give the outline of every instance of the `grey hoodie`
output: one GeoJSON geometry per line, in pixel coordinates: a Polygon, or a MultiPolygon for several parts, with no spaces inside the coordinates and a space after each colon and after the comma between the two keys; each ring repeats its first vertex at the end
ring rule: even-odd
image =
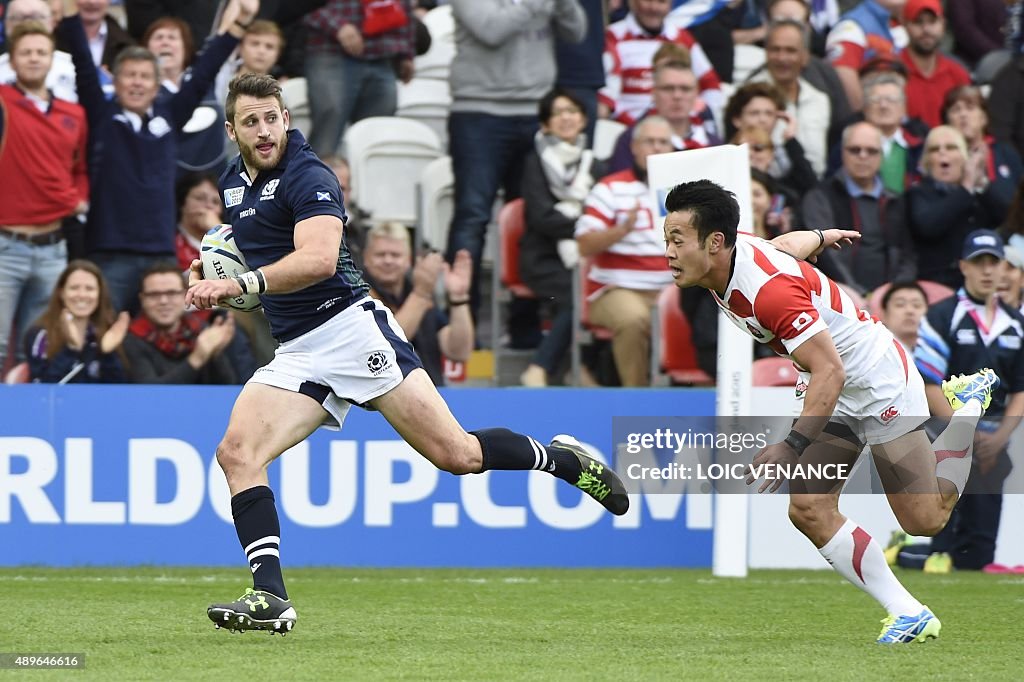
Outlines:
{"type": "Polygon", "coordinates": [[[556,76],[555,48],[555,33],[566,42],[579,43],[586,33],[586,15],[577,0],[450,0],[456,24],[455,36],[457,52],[451,66],[450,82],[453,100],[451,110],[457,112],[479,112],[503,116],[536,115],[538,102],[554,85],[556,76]]]}

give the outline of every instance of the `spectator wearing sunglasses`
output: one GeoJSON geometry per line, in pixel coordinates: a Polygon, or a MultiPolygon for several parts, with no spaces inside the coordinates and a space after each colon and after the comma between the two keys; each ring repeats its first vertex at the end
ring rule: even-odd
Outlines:
{"type": "Polygon", "coordinates": [[[863,296],[887,281],[916,279],[916,264],[912,244],[904,219],[905,211],[902,198],[885,187],[880,173],[882,154],[882,133],[874,126],[864,121],[847,126],[842,135],[842,168],[833,176],[823,181],[806,195],[802,207],[802,224],[811,227],[835,227],[858,230],[862,235],[853,248],[821,255],[818,264],[822,271],[838,283],[847,285],[863,296]]]}

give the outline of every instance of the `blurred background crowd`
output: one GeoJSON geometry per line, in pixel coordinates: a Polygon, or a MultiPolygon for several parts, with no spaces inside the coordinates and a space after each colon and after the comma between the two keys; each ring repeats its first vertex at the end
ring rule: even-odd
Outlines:
{"type": "MultiPolygon", "coordinates": [[[[767,238],[792,230],[835,226],[862,232],[854,248],[826,255],[818,265],[871,313],[886,321],[923,364],[934,360],[918,335],[929,306],[954,298],[984,330],[982,344],[998,344],[1002,327],[1019,330],[1024,259],[1024,60],[1020,2],[1006,0],[395,0],[0,0],[4,52],[0,59],[0,356],[8,382],[239,383],[273,355],[275,344],[260,313],[185,311],[182,273],[223,210],[217,178],[235,152],[223,131],[226,85],[238,72],[272,73],[281,81],[292,124],[339,177],[350,216],[345,235],[375,294],[393,308],[436,383],[609,385],[712,384],[716,366],[717,306],[705,291],[672,287],[647,183],[648,155],[744,143],[750,156],[753,230],[767,238]]],[[[794,376],[787,363],[767,358],[755,366],[756,382],[784,384],[794,376]]]]}

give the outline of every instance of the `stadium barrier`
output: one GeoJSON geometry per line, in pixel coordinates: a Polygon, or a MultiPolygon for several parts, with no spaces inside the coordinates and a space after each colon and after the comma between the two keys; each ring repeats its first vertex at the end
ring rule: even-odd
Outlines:
{"type": "MultiPolygon", "coordinates": [[[[281,518],[285,563],[291,566],[429,567],[711,567],[715,498],[704,493],[668,494],[659,481],[645,481],[627,516],[613,518],[598,505],[547,474],[513,472],[457,477],[436,470],[400,440],[379,414],[353,409],[342,432],[320,430],[269,468],[281,518]]],[[[238,387],[66,386],[25,385],[0,389],[0,534],[5,546],[0,565],[241,565],[243,558],[231,525],[228,489],[213,454],[228,417],[238,387]]],[[[715,409],[715,392],[702,389],[462,389],[443,391],[454,413],[467,428],[502,425],[545,439],[562,432],[572,433],[608,460],[614,416],[711,415],[715,409]]],[[[754,495],[750,498],[749,565],[755,568],[827,568],[815,549],[787,522],[785,495],[754,495]]],[[[1024,495],[1006,495],[996,560],[1007,565],[1024,564],[1024,495]]],[[[842,510],[883,541],[897,524],[882,495],[851,495],[843,497],[842,510]]],[[[791,388],[754,389],[751,402],[753,413],[776,413],[792,402],[791,388]]],[[[1014,447],[1016,490],[1024,484],[1020,437],[1014,447]]]]}

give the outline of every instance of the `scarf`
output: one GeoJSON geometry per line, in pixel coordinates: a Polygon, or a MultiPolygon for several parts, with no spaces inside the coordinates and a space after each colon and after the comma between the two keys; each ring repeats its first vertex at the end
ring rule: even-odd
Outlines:
{"type": "Polygon", "coordinates": [[[589,175],[594,156],[590,150],[585,149],[585,135],[579,135],[574,143],[565,142],[552,135],[538,131],[535,136],[535,148],[540,160],[548,186],[553,196],[559,200],[554,207],[569,218],[576,218],[581,215],[583,204],[593,184],[593,178],[589,175]]]}
{"type": "Polygon", "coordinates": [[[185,314],[174,330],[165,330],[157,328],[147,317],[141,315],[134,320],[129,328],[130,332],[157,349],[166,357],[173,360],[179,360],[188,356],[194,349],[197,337],[204,327],[204,323],[197,315],[185,314]]]}

